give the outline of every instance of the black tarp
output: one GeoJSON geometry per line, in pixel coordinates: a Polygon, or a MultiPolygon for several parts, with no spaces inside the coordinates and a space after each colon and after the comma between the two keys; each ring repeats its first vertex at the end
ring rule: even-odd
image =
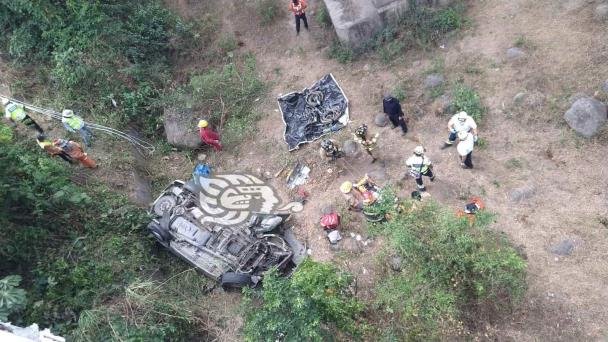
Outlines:
{"type": "Polygon", "coordinates": [[[300,144],[311,142],[331,132],[338,131],[347,124],[349,119],[348,100],[332,74],[328,74],[322,78],[310,87],[306,88],[299,92],[293,92],[282,96],[278,98],[278,103],[281,111],[282,117],[286,127],[284,137],[290,151],[297,149],[300,144]],[[307,102],[310,94],[317,94],[321,91],[323,99],[310,106],[311,99],[307,102]]]}

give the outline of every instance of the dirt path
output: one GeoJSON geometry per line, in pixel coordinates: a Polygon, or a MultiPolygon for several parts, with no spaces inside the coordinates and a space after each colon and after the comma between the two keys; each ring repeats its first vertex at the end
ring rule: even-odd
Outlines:
{"type": "MultiPolygon", "coordinates": [[[[460,36],[427,53],[411,51],[389,66],[371,58],[344,66],[325,57],[329,36],[314,20],[315,0],[307,14],[311,27],[296,37],[292,15],[283,7],[279,20],[267,27],[259,27],[252,8],[241,10],[242,2],[227,0],[222,2],[225,34],[234,34],[244,45],[241,52],[254,52],[260,73],[271,86],[269,97],[260,101],[259,109],[264,115],[255,138],[244,143],[240,154],[220,161],[219,167],[226,169],[243,168],[261,174],[274,174],[290,161],[302,160],[312,168],[311,178],[305,188],[311,195],[303,213],[298,214],[297,235],[308,243],[314,259],[340,263],[356,273],[364,287],[373,281],[374,256],[380,244],[374,244],[359,254],[331,252],[318,225],[319,208],[327,203],[340,201],[339,184],[371,172],[385,174],[387,181],[397,182],[405,172],[403,162],[418,143],[425,146],[438,174],[438,180],[428,187],[433,198],[455,209],[460,208],[468,195],[482,195],[490,209],[498,214],[493,228],[504,233],[527,254],[529,265],[529,291],[521,308],[505,319],[485,327],[487,338],[502,341],[543,341],[608,340],[608,252],[608,173],[605,163],[608,152],[608,133],[590,141],[579,138],[564,124],[563,114],[570,104],[570,97],[578,93],[592,95],[608,75],[607,28],[591,20],[595,1],[575,0],[490,0],[470,1],[470,25],[460,36]],[[316,143],[289,153],[282,137],[284,128],[276,102],[277,95],[309,86],[326,73],[333,73],[351,101],[351,126],[334,135],[340,142],[350,137],[350,130],[363,122],[382,134],[379,143],[385,165],[370,164],[365,156],[329,165],[319,162],[316,143]],[[438,58],[446,61],[442,72],[451,85],[460,80],[476,89],[488,109],[479,134],[488,144],[474,153],[475,170],[460,170],[455,150],[439,150],[446,135],[447,117],[435,115],[423,87],[424,73],[438,58]],[[403,139],[395,129],[373,127],[373,118],[381,109],[382,93],[404,82],[408,87],[405,105],[412,119],[408,135],[403,139]],[[570,256],[557,256],[550,249],[564,239],[573,240],[575,247],[570,256]],[[506,59],[506,50],[517,43],[527,54],[526,58],[515,61],[506,59]],[[518,202],[510,198],[513,189],[530,189],[529,198],[518,202]],[[521,105],[514,105],[514,96],[522,91],[526,94],[521,105]],[[411,115],[417,107],[422,109],[416,116],[411,115]]],[[[365,229],[352,215],[348,229],[365,236],[365,229]]],[[[273,184],[287,195],[283,180],[274,178],[273,184]]],[[[411,179],[405,179],[405,193],[415,186],[411,179]]]]}

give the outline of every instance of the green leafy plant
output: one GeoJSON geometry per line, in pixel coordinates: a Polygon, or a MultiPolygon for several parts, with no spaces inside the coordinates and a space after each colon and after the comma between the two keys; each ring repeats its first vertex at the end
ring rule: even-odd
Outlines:
{"type": "Polygon", "coordinates": [[[331,20],[331,18],[327,9],[324,2],[320,2],[318,6],[315,14],[315,18],[318,23],[323,27],[326,28],[330,28],[333,24],[331,20]]]}
{"type": "Polygon", "coordinates": [[[21,276],[17,275],[10,275],[0,279],[0,321],[7,321],[10,314],[21,310],[25,307],[26,299],[26,294],[25,290],[18,288],[21,281],[21,276]]]}
{"type": "Polygon", "coordinates": [[[341,63],[346,64],[350,62],[354,59],[354,50],[345,44],[339,42],[336,40],[332,42],[328,51],[328,56],[337,60],[341,63]]]}
{"type": "Polygon", "coordinates": [[[282,278],[274,271],[265,276],[262,291],[246,289],[243,307],[245,311],[245,324],[243,329],[245,341],[274,341],[278,340],[293,341],[323,341],[329,339],[336,328],[345,335],[356,336],[362,331],[363,327],[359,322],[359,317],[364,307],[353,295],[353,279],[351,275],[328,264],[305,260],[291,278],[282,278]]]}
{"type": "Polygon", "coordinates": [[[473,221],[466,217],[460,218],[433,202],[424,203],[407,201],[398,206],[386,206],[390,219],[386,222],[372,226],[373,233],[385,236],[390,245],[383,256],[397,256],[403,259],[400,271],[386,270],[382,279],[377,285],[375,307],[382,310],[386,316],[388,334],[392,334],[400,340],[442,340],[463,330],[463,321],[485,319],[495,313],[507,310],[520,301],[526,289],[526,263],[503,237],[485,228],[493,221],[493,215],[484,211],[477,212],[473,221]]]}
{"type": "Polygon", "coordinates": [[[274,22],[276,18],[279,11],[279,7],[276,0],[256,0],[256,9],[257,13],[260,18],[260,24],[264,26],[269,25],[274,22]]]}
{"type": "Polygon", "coordinates": [[[485,111],[485,107],[483,107],[479,94],[473,89],[463,84],[457,84],[453,90],[454,102],[454,106],[456,111],[466,111],[478,124],[482,121],[485,111]]]}

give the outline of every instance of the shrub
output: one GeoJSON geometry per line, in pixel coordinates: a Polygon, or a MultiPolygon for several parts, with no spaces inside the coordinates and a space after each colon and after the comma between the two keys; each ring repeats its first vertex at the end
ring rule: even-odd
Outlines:
{"type": "Polygon", "coordinates": [[[324,2],[320,2],[316,11],[315,16],[316,21],[323,27],[326,28],[330,28],[333,24],[327,8],[324,2]]]}
{"type": "Polygon", "coordinates": [[[265,26],[270,24],[274,22],[276,18],[279,11],[279,8],[276,0],[256,0],[256,9],[257,13],[260,18],[261,25],[265,26]]]}
{"type": "Polygon", "coordinates": [[[521,299],[525,290],[526,263],[504,238],[485,228],[493,221],[492,215],[484,211],[478,212],[473,222],[465,218],[458,218],[452,213],[446,211],[433,202],[423,204],[408,202],[400,206],[400,213],[389,206],[391,221],[373,226],[374,233],[384,235],[391,245],[385,254],[403,258],[403,268],[398,272],[386,271],[385,278],[377,285],[375,307],[383,309],[390,325],[390,332],[402,340],[440,340],[463,329],[462,321],[485,319],[492,314],[501,312],[511,307],[521,299]]]}
{"type": "Polygon", "coordinates": [[[220,69],[212,69],[191,78],[188,91],[193,94],[195,107],[210,113],[210,119],[217,125],[222,125],[222,142],[227,146],[233,146],[255,131],[255,125],[258,115],[251,110],[255,100],[265,92],[265,84],[257,77],[256,64],[254,57],[248,57],[240,67],[233,63],[228,64],[220,69]]]}
{"type": "Polygon", "coordinates": [[[352,61],[354,57],[354,50],[346,45],[336,40],[334,40],[331,45],[328,51],[328,56],[337,60],[341,63],[344,64],[348,63],[352,61]]]}
{"type": "Polygon", "coordinates": [[[0,279],[0,321],[8,321],[9,315],[21,310],[25,307],[26,299],[26,292],[22,289],[18,288],[22,278],[18,275],[10,275],[0,279]]]}
{"type": "Polygon", "coordinates": [[[323,341],[329,339],[336,329],[352,336],[357,336],[363,328],[359,326],[358,318],[364,307],[353,295],[353,279],[351,275],[328,264],[305,260],[291,278],[282,278],[274,271],[265,276],[262,291],[246,290],[243,305],[245,312],[244,336],[246,341],[323,341]]]}
{"type": "Polygon", "coordinates": [[[467,86],[462,84],[457,84],[453,92],[454,96],[454,106],[456,111],[464,111],[468,113],[477,123],[480,123],[483,118],[483,114],[485,113],[485,109],[482,104],[479,94],[473,89],[467,86]]]}

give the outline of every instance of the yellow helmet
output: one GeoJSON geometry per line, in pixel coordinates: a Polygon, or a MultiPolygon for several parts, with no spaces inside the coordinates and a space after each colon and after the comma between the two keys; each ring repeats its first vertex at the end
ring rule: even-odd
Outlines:
{"type": "Polygon", "coordinates": [[[353,184],[353,183],[349,181],[344,181],[340,187],[340,191],[345,194],[347,194],[352,190],[353,184]]]}
{"type": "Polygon", "coordinates": [[[198,127],[200,128],[204,128],[208,126],[208,122],[205,120],[200,120],[198,123],[198,127]]]}

